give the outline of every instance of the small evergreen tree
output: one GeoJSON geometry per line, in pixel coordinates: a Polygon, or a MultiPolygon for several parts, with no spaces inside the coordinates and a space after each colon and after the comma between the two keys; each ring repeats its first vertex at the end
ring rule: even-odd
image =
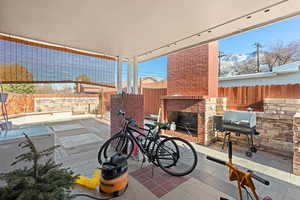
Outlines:
{"type": "Polygon", "coordinates": [[[16,157],[16,161],[11,165],[14,165],[20,162],[32,162],[33,164],[31,168],[25,167],[22,169],[17,169],[13,171],[0,175],[0,180],[6,181],[6,185],[0,189],[0,200],[69,200],[73,198],[70,192],[74,183],[74,181],[77,177],[70,169],[61,168],[61,164],[56,164],[51,158],[43,164],[39,163],[39,159],[51,155],[58,146],[51,147],[42,151],[38,152],[35,146],[30,138],[25,134],[24,134],[26,138],[26,140],[18,145],[23,149],[30,149],[30,151],[20,155],[16,157]]]}

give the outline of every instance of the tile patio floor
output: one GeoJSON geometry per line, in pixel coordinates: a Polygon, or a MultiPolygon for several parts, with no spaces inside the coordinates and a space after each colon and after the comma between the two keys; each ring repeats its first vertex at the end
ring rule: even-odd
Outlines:
{"type": "MultiPolygon", "coordinates": [[[[226,154],[206,147],[194,144],[198,154],[198,164],[196,169],[188,176],[181,178],[170,177],[157,168],[154,169],[154,177],[150,176],[152,168],[146,164],[141,170],[141,164],[135,160],[129,160],[129,185],[128,189],[124,195],[115,199],[126,199],[130,200],[139,199],[147,200],[153,199],[174,200],[178,199],[190,200],[194,199],[213,200],[218,200],[220,196],[230,199],[236,199],[236,192],[234,184],[228,182],[227,177],[227,169],[210,161],[206,160],[206,154],[212,155],[222,159],[226,159],[226,154]]],[[[105,140],[109,137],[110,133],[109,125],[92,118],[52,123],[48,122],[43,124],[56,128],[56,143],[63,145],[56,153],[56,161],[63,163],[65,167],[69,167],[75,172],[85,176],[92,176],[94,169],[99,166],[97,162],[97,156],[98,150],[105,140]],[[65,141],[69,138],[73,140],[73,145],[64,145],[65,141]],[[91,134],[97,137],[97,139],[91,139],[91,134]],[[80,142],[82,140],[86,141],[84,145],[80,142]],[[60,128],[65,125],[66,128],[60,128]]],[[[247,166],[256,171],[271,182],[271,186],[265,186],[257,182],[257,192],[261,197],[268,195],[272,196],[274,200],[294,200],[299,199],[300,193],[300,187],[297,186],[298,180],[287,172],[269,167],[265,165],[256,163],[250,160],[244,158],[234,157],[234,162],[243,167],[247,166]]],[[[73,193],[85,193],[97,195],[99,193],[77,186],[73,193]]],[[[81,197],[77,197],[76,200],[84,200],[89,198],[81,197]]]]}

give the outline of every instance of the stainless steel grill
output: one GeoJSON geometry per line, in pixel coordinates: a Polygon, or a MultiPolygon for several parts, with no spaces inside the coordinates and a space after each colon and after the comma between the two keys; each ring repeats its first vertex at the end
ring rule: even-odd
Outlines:
{"type": "Polygon", "coordinates": [[[225,130],[240,133],[246,133],[244,134],[252,133],[254,130],[255,132],[256,124],[256,114],[255,112],[241,111],[235,111],[231,110],[229,111],[225,111],[223,121],[223,127],[225,130]]]}
{"type": "Polygon", "coordinates": [[[226,138],[229,142],[230,138],[230,133],[234,133],[238,136],[240,136],[240,134],[245,134],[247,137],[247,141],[249,146],[249,150],[246,153],[247,156],[250,157],[252,156],[252,152],[254,153],[257,151],[253,141],[253,136],[259,134],[256,130],[256,113],[251,111],[242,111],[228,110],[230,111],[225,111],[224,116],[222,122],[222,130],[225,134],[222,148],[224,148],[226,142],[226,138]]]}

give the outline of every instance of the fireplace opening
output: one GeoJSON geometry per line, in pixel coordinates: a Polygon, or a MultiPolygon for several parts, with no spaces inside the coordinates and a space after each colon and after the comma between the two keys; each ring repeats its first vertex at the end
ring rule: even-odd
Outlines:
{"type": "Polygon", "coordinates": [[[188,135],[197,137],[198,135],[198,120],[197,113],[183,112],[172,111],[168,111],[168,120],[171,124],[173,121],[176,125],[176,132],[180,132],[188,135]]]}

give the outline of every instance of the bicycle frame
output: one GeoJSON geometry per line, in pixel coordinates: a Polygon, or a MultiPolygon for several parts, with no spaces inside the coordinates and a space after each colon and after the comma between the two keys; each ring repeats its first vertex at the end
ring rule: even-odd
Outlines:
{"type": "MultiPolygon", "coordinates": [[[[153,154],[154,149],[155,151],[155,145],[158,145],[157,140],[158,142],[159,137],[156,137],[154,133],[153,133],[151,129],[145,129],[141,127],[137,126],[131,127],[129,121],[125,119],[122,120],[125,120],[121,123],[125,123],[124,124],[121,131],[117,134],[125,134],[132,139],[134,143],[138,146],[138,149],[152,161],[154,161],[153,154]],[[143,143],[139,142],[137,138],[137,137],[141,136],[144,138],[145,138],[143,143]],[[138,136],[134,136],[133,132],[136,132],[140,135],[138,136]],[[140,130],[147,131],[147,134],[142,133],[140,130]],[[149,148],[151,144],[154,144],[150,150],[149,148]],[[154,138],[154,140],[151,140],[151,138],[154,138]],[[146,146],[147,142],[149,144],[146,146]]],[[[159,134],[160,130],[160,129],[159,126],[157,131],[159,134]]]]}
{"type": "Polygon", "coordinates": [[[229,180],[232,181],[237,181],[238,192],[239,194],[240,200],[243,200],[242,192],[242,188],[248,187],[251,191],[255,199],[255,200],[259,200],[259,198],[255,190],[255,186],[252,179],[251,175],[252,174],[248,172],[244,172],[233,166],[232,159],[230,159],[226,164],[226,165],[229,169],[229,180]]]}
{"type": "Polygon", "coordinates": [[[148,158],[152,157],[150,156],[153,152],[155,150],[155,146],[154,144],[153,146],[151,149],[147,149],[149,148],[151,143],[154,142],[152,143],[156,144],[157,140],[158,142],[159,137],[155,138],[155,136],[151,130],[152,129],[146,129],[139,127],[133,128],[128,125],[126,131],[127,133],[138,147],[144,155],[145,154],[148,158]],[[137,138],[140,136],[144,137],[144,139],[143,143],[139,142],[137,138]],[[136,128],[147,131],[147,134],[145,134],[136,129],[136,128]],[[133,132],[136,132],[140,135],[138,136],[134,136],[133,132]],[[149,141],[149,143],[146,147],[146,145],[149,141]],[[150,139],[153,138],[155,139],[153,140],[150,139]]]}
{"type": "Polygon", "coordinates": [[[255,200],[259,200],[259,198],[256,192],[255,186],[252,178],[254,178],[262,183],[269,186],[269,182],[258,176],[254,174],[250,171],[244,172],[234,166],[232,160],[232,143],[230,140],[229,144],[228,155],[229,159],[228,162],[223,161],[213,157],[207,156],[207,159],[216,162],[220,164],[225,165],[229,168],[229,180],[232,181],[236,181],[237,183],[237,190],[239,197],[240,200],[243,200],[242,189],[245,189],[248,195],[253,199],[251,195],[246,188],[250,188],[252,194],[255,199],[255,200]]]}

